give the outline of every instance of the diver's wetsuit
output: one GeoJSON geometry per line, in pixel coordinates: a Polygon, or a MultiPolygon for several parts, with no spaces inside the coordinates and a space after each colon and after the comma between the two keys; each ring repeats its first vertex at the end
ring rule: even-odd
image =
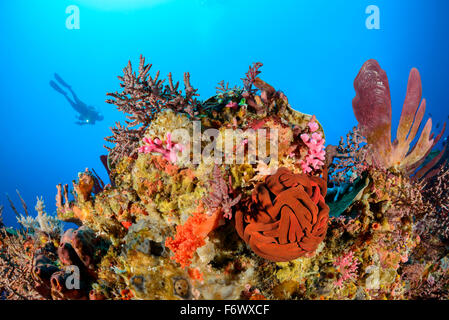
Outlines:
{"type": "Polygon", "coordinates": [[[91,106],[87,105],[78,98],[76,94],[72,89],[71,86],[66,83],[59,75],[55,73],[54,75],[56,80],[63,86],[69,90],[73,98],[73,100],[68,97],[67,92],[60,88],[57,83],[52,80],[50,82],[50,86],[56,91],[62,94],[67,100],[75,111],[80,114],[76,118],[80,121],[74,122],[79,125],[91,124],[95,124],[96,121],[100,121],[105,118],[91,106]]]}

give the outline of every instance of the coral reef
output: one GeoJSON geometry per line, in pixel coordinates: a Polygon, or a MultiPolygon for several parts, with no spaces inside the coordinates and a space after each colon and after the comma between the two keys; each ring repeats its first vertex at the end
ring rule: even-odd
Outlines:
{"type": "Polygon", "coordinates": [[[286,95],[261,79],[261,63],[252,64],[243,79],[243,87],[231,87],[223,81],[218,84],[216,95],[200,101],[187,72],[184,76],[184,93],[169,73],[167,83],[157,75],[150,76],[150,67],[141,56],[137,74],[129,63],[120,78],[121,91],[109,94],[111,103],[127,115],[127,121],[112,129],[108,155],[101,158],[111,181],[106,186],[92,169],[79,173],[71,191],[67,185],[57,185],[57,218],[47,214],[42,199],[38,198],[36,218],[31,216],[19,194],[24,211],[23,215],[10,203],[21,225],[19,230],[8,228],[0,221],[0,267],[2,298],[15,299],[245,299],[252,300],[275,299],[449,299],[449,209],[447,149],[433,150],[445,131],[434,137],[431,133],[432,123],[429,119],[412,148],[425,112],[425,100],[421,101],[421,80],[417,70],[412,68],[396,139],[391,139],[391,102],[387,76],[375,60],[366,61],[355,80],[353,107],[358,124],[337,146],[325,145],[325,133],[316,116],[293,110],[286,95]],[[63,222],[75,223],[78,227],[64,230],[63,222]]]}

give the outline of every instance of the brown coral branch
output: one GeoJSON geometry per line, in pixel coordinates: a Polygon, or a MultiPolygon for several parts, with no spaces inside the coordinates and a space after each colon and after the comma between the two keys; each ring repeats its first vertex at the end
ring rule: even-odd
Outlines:
{"type": "Polygon", "coordinates": [[[244,90],[248,92],[249,93],[254,93],[255,89],[252,89],[252,86],[256,80],[256,77],[262,72],[259,70],[263,65],[263,64],[259,62],[255,62],[252,66],[250,66],[245,78],[242,78],[242,79],[244,86],[244,90]]]}
{"type": "Polygon", "coordinates": [[[26,203],[22,197],[19,191],[19,190],[16,189],[16,192],[21,202],[22,206],[24,210],[25,216],[29,216],[28,209],[26,203]]]}

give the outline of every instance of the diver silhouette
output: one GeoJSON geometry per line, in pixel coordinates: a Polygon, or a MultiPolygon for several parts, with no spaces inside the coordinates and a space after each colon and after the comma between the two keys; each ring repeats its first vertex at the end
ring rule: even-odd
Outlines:
{"type": "Polygon", "coordinates": [[[78,122],[77,120],[74,124],[80,125],[84,125],[88,124],[95,125],[96,121],[100,121],[104,119],[103,115],[99,112],[92,106],[89,106],[80,100],[70,86],[55,72],[54,76],[57,81],[62,86],[69,90],[73,98],[73,100],[68,96],[67,92],[62,89],[55,81],[51,80],[50,85],[53,89],[61,94],[65,97],[72,107],[80,115],[77,115],[78,122]]]}

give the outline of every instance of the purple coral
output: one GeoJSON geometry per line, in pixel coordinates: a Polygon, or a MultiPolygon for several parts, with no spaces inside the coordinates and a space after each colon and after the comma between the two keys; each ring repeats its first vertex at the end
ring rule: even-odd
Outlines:
{"type": "Polygon", "coordinates": [[[209,209],[208,214],[210,215],[216,210],[221,207],[224,217],[230,219],[232,218],[232,207],[236,205],[240,200],[241,194],[232,200],[229,195],[230,193],[230,189],[228,185],[224,179],[218,166],[215,164],[213,172],[213,180],[210,181],[210,185],[212,190],[210,194],[207,197],[203,198],[203,201],[209,209]]]}
{"type": "Polygon", "coordinates": [[[284,112],[289,105],[287,97],[280,91],[276,91],[276,89],[269,84],[257,77],[262,72],[258,69],[264,64],[260,63],[254,63],[252,67],[250,66],[249,70],[246,74],[246,78],[242,78],[244,85],[244,90],[242,96],[245,100],[245,105],[253,109],[259,116],[270,112],[280,113],[284,112]],[[255,94],[260,90],[260,96],[255,94]],[[255,90],[253,87],[254,84],[255,90]]]}
{"type": "Polygon", "coordinates": [[[262,72],[259,70],[263,65],[263,64],[259,62],[257,62],[250,66],[245,78],[242,78],[242,79],[244,86],[245,91],[249,92],[250,93],[254,93],[254,89],[252,89],[252,85],[256,82],[257,76],[262,72]]]}

